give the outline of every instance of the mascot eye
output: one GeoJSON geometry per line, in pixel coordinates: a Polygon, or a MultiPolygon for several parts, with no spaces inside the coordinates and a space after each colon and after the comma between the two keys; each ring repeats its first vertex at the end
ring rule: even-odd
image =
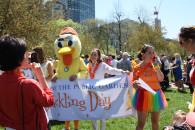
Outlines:
{"type": "Polygon", "coordinates": [[[55,44],[56,42],[56,46],[59,48],[62,48],[64,44],[64,38],[58,38],[57,40],[56,38],[55,44]]]}
{"type": "Polygon", "coordinates": [[[59,48],[62,48],[62,43],[59,41],[57,44],[59,48]]]}
{"type": "Polygon", "coordinates": [[[68,42],[68,46],[72,46],[73,42],[74,41],[70,40],[68,42]]]}

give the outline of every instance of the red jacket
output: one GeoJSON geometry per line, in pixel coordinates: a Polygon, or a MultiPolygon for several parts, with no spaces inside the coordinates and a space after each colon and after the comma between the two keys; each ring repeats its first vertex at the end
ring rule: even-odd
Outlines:
{"type": "Polygon", "coordinates": [[[31,79],[27,79],[25,78],[21,75],[14,72],[4,72],[0,77],[0,125],[7,127],[13,128],[17,130],[47,130],[47,122],[45,113],[43,107],[48,107],[54,104],[54,99],[52,91],[48,88],[44,90],[40,89],[39,84],[37,81],[31,79]],[[24,129],[22,129],[22,124],[24,124],[24,129]],[[24,123],[22,123],[23,121],[24,119],[24,123]]]}

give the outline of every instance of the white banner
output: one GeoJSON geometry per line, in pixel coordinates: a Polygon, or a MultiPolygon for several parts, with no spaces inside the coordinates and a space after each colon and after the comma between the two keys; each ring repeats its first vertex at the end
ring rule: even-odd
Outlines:
{"type": "Polygon", "coordinates": [[[50,108],[47,112],[50,120],[57,120],[61,121],[68,120],[90,120],[103,119],[112,118],[123,117],[136,114],[131,105],[132,90],[132,86],[129,82],[129,76],[121,76],[119,77],[114,77],[101,80],[78,80],[74,81],[64,80],[57,80],[56,83],[52,83],[52,87],[50,88],[54,91],[55,101],[54,106],[50,108]]]}

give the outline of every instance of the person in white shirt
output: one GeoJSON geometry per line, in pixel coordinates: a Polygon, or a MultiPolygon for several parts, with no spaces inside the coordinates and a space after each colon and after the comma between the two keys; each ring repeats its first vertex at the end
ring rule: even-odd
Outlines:
{"type": "Polygon", "coordinates": [[[117,65],[118,61],[116,60],[114,55],[111,55],[112,59],[111,64],[112,67],[117,68],[117,65]]]}
{"type": "Polygon", "coordinates": [[[37,54],[37,61],[34,61],[41,64],[41,67],[43,71],[45,79],[48,81],[50,81],[52,78],[54,74],[53,64],[52,61],[46,60],[45,55],[44,57],[44,53],[42,47],[36,47],[32,49],[34,50],[33,51],[37,54]]]}
{"type": "Polygon", "coordinates": [[[35,75],[31,68],[30,66],[29,68],[31,58],[31,54],[33,53],[30,52],[26,52],[25,56],[26,54],[26,56],[24,60],[24,66],[21,67],[21,70],[24,76],[25,77],[29,79],[32,79],[37,80],[35,75]]]}
{"type": "MultiPolygon", "coordinates": [[[[87,69],[88,68],[89,77],[87,78],[92,79],[104,79],[104,76],[106,73],[112,75],[121,75],[130,73],[128,71],[124,71],[120,69],[114,68],[103,62],[102,63],[100,50],[95,48],[96,49],[92,49],[89,62],[87,69]]],[[[105,119],[101,119],[100,122],[101,128],[99,129],[104,130],[105,130],[106,126],[106,121],[105,119]]],[[[98,130],[97,120],[93,120],[92,122],[93,130],[98,130]]]]}
{"type": "Polygon", "coordinates": [[[164,80],[161,82],[160,82],[162,90],[166,90],[169,86],[169,80],[168,73],[169,75],[170,64],[167,56],[163,55],[161,57],[161,64],[162,62],[161,66],[161,70],[164,75],[164,80]]]}

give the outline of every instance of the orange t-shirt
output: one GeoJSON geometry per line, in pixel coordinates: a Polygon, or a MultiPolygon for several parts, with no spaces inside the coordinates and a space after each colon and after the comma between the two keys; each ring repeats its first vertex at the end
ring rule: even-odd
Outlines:
{"type": "Polygon", "coordinates": [[[138,79],[139,78],[140,78],[146,83],[154,90],[159,90],[160,88],[160,86],[156,72],[156,70],[153,65],[150,64],[149,66],[149,64],[144,66],[140,66],[140,64],[139,64],[134,68],[133,75],[133,81],[138,79]]]}

